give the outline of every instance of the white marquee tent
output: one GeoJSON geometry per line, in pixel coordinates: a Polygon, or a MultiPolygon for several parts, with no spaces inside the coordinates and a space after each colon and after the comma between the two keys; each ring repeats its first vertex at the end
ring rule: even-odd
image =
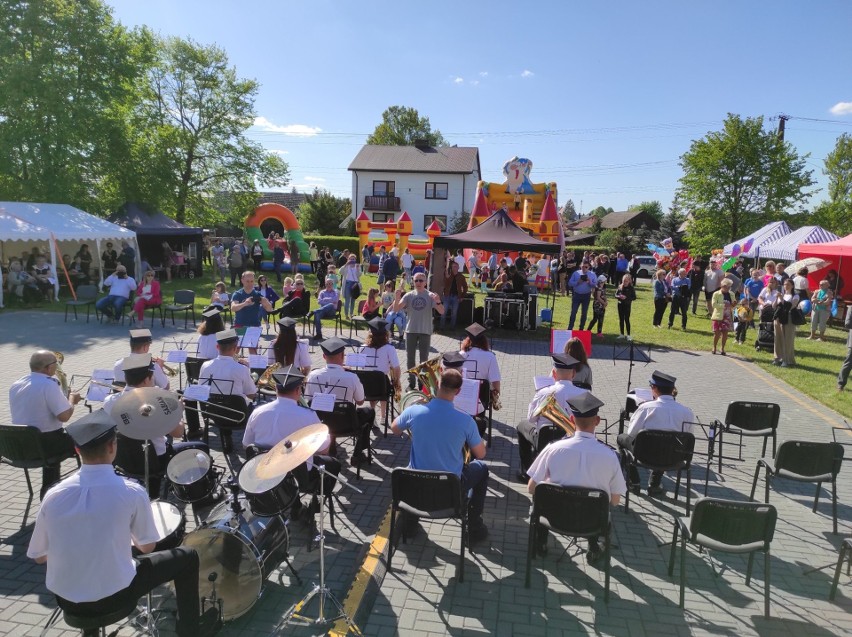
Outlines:
{"type": "Polygon", "coordinates": [[[741,252],[738,256],[749,258],[764,258],[762,247],[786,235],[790,234],[791,230],[786,221],[777,221],[770,223],[756,231],[745,237],[729,244],[724,247],[723,254],[727,256],[732,254],[734,245],[738,244],[741,247],[746,244],[749,240],[753,240],[751,248],[747,251],[741,252]]]}
{"type": "MultiPolygon", "coordinates": [[[[81,243],[94,242],[97,249],[92,250],[94,265],[100,266],[101,243],[108,241],[119,242],[126,241],[136,250],[137,272],[141,266],[139,250],[134,232],[66,204],[50,204],[19,202],[0,202],[0,256],[4,261],[34,246],[46,248],[49,253],[56,297],[58,300],[59,274],[56,269],[63,253],[75,254],[81,243]]],[[[3,285],[0,279],[0,308],[3,303],[3,285]]]]}
{"type": "Polygon", "coordinates": [[[764,259],[777,259],[789,262],[795,261],[798,257],[798,249],[801,244],[824,243],[839,240],[839,236],[818,226],[804,226],[771,242],[760,247],[760,257],[764,259]]]}

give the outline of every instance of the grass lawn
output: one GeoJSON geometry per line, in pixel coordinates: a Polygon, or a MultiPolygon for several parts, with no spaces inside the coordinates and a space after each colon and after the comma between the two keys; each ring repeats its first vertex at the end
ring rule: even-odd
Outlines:
{"type": "MultiPolygon", "coordinates": [[[[852,387],[841,393],[836,392],[836,377],[846,352],[846,330],[830,326],[826,332],[827,342],[807,340],[810,324],[800,327],[795,345],[797,365],[792,368],[782,368],[771,365],[772,352],[756,352],[753,346],[756,335],[756,329],[749,329],[746,345],[735,345],[732,334],[727,347],[729,355],[743,361],[756,364],[768,373],[785,381],[802,393],[831,408],[847,418],[852,417],[852,387]]],[[[697,316],[689,315],[687,330],[682,332],[678,316],[673,330],[667,330],[668,312],[663,320],[663,329],[654,329],[652,325],[653,305],[651,290],[646,280],[640,280],[632,312],[632,335],[638,343],[666,348],[709,353],[712,349],[712,329],[706,312],[699,306],[697,316]]],[[[177,289],[193,289],[196,293],[196,316],[208,303],[213,286],[209,275],[203,278],[189,279],[177,279],[162,285],[164,299],[169,300],[177,289]]],[[[612,287],[609,291],[609,305],[604,324],[604,336],[599,342],[613,344],[618,333],[618,317],[612,287]]],[[[554,327],[566,328],[570,315],[570,298],[560,296],[556,298],[554,327]]],[[[549,330],[540,326],[537,331],[520,333],[520,338],[542,340],[549,338],[549,330]]],[[[63,313],[64,307],[64,295],[58,303],[43,303],[36,309],[63,313]]],[[[376,284],[375,274],[362,278],[363,299],[368,289],[376,284]]],[[[308,273],[305,277],[308,289],[315,290],[317,285],[316,277],[308,273]]],[[[477,305],[482,305],[482,293],[477,293],[477,305]]],[[[544,307],[545,297],[541,296],[538,310],[544,307]]],[[[280,292],[273,275],[273,286],[280,292]]],[[[749,396],[756,400],[760,396],[749,396]]],[[[235,291],[228,285],[229,292],[235,291]]],[[[325,322],[331,327],[331,320],[325,322]]],[[[15,310],[7,308],[5,312],[15,310]]]]}

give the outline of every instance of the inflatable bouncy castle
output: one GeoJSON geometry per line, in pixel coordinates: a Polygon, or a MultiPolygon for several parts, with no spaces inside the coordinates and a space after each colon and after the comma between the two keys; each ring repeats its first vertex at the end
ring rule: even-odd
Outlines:
{"type": "Polygon", "coordinates": [[[384,222],[371,221],[363,209],[356,219],[356,232],[359,238],[359,253],[367,245],[372,245],[377,251],[383,246],[388,251],[397,246],[400,255],[407,247],[415,259],[421,260],[425,258],[426,251],[432,248],[434,238],[441,234],[440,226],[434,220],[427,230],[427,238],[412,236],[413,228],[412,220],[407,211],[404,211],[396,221],[384,222]]]}
{"type": "MultiPolygon", "coordinates": [[[[261,266],[262,270],[273,270],[273,254],[267,243],[267,238],[272,231],[276,232],[289,241],[295,241],[299,248],[299,270],[303,272],[310,272],[310,253],[309,246],[305,240],[295,214],[288,208],[282,205],[274,203],[268,203],[258,206],[245,220],[245,235],[251,245],[255,239],[259,241],[264,250],[264,256],[261,266]]],[[[284,270],[289,272],[290,264],[289,257],[284,261],[284,270]]]]}

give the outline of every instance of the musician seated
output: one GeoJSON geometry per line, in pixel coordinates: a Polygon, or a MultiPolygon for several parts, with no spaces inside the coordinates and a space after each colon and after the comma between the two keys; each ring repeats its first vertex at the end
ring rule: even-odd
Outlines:
{"type": "Polygon", "coordinates": [[[574,358],[566,354],[551,354],[553,364],[551,376],[555,384],[538,389],[529,405],[527,420],[522,421],[517,425],[518,437],[518,446],[521,468],[518,477],[519,481],[527,483],[529,479],[527,472],[538,451],[538,435],[541,428],[546,425],[555,424],[543,415],[535,415],[551,395],[555,396],[558,406],[567,412],[567,402],[569,398],[581,395],[585,390],[574,386],[572,381],[578,361],[574,358]]]}
{"type": "MultiPolygon", "coordinates": [[[[260,448],[271,448],[300,429],[320,422],[318,415],[312,410],[299,404],[305,377],[296,365],[289,365],[272,374],[277,389],[277,400],[258,407],[250,416],[243,437],[244,448],[254,445],[260,448]]],[[[300,490],[314,495],[308,513],[312,515],[319,511],[316,496],[319,492],[319,473],[315,465],[324,466],[326,471],[334,476],[339,475],[341,465],[339,461],[325,454],[330,448],[330,436],[316,454],[291,472],[299,485],[300,490]]],[[[323,488],[326,495],[330,495],[334,488],[335,479],[327,476],[323,488]]],[[[298,500],[291,512],[291,518],[296,518],[301,504],[298,500]]]]}
{"type": "Polygon", "coordinates": [[[293,365],[299,369],[303,376],[307,376],[310,372],[312,364],[307,344],[298,340],[296,332],[297,321],[292,318],[285,317],[278,320],[279,333],[272,346],[268,350],[268,360],[269,364],[277,363],[282,367],[293,365]]]}
{"type": "Polygon", "coordinates": [[[46,586],[55,595],[61,608],[76,615],[94,617],[117,611],[164,583],[174,581],[178,615],[176,629],[179,636],[207,636],[215,634],[221,626],[217,609],[211,609],[199,618],[199,557],[194,549],[183,547],[152,553],[159,536],[150,503],[142,487],[117,475],[111,466],[117,451],[116,428],[111,417],[103,410],[98,410],[69,425],[68,431],[82,460],[82,467],[78,472],[64,480],[48,493],[41,505],[26,555],[40,564],[47,563],[46,586]],[[131,549],[134,545],[143,554],[133,559],[131,549]]]}
{"type": "MultiPolygon", "coordinates": [[[[371,407],[363,406],[365,396],[363,387],[357,375],[343,368],[345,349],[345,343],[337,338],[329,338],[320,344],[326,363],[325,367],[315,369],[308,375],[305,390],[305,396],[310,399],[315,393],[334,393],[337,401],[352,403],[357,406],[357,423],[360,431],[350,463],[356,467],[367,460],[364,450],[369,447],[371,430],[375,417],[375,410],[371,407]]],[[[336,447],[333,436],[330,455],[335,455],[336,447]]]]}
{"type": "MultiPolygon", "coordinates": [[[[463,494],[474,491],[468,505],[468,531],[471,544],[487,538],[488,530],[482,518],[489,473],[487,465],[482,461],[486,454],[486,447],[472,418],[454,408],[453,401],[460,391],[463,378],[457,369],[449,369],[442,372],[436,395],[427,403],[414,405],[404,410],[392,423],[392,431],[398,435],[408,431],[411,436],[410,468],[420,470],[447,471],[459,475],[463,494]],[[466,443],[474,459],[465,466],[462,449],[466,443]]],[[[416,519],[410,519],[405,523],[408,535],[416,529],[416,519]]]]}
{"type": "MultiPolygon", "coordinates": [[[[152,343],[152,332],[148,329],[135,329],[129,331],[130,337],[130,354],[148,354],[152,343]]],[[[164,361],[160,358],[154,358],[155,365],[154,374],[154,385],[166,390],[170,389],[170,382],[163,369],[164,361]]],[[[113,373],[114,382],[125,382],[124,373],[122,367],[125,358],[121,358],[114,362],[113,373]]]]}
{"type": "MultiPolygon", "coordinates": [[[[366,344],[361,353],[365,355],[366,361],[364,369],[371,370],[377,370],[389,376],[395,392],[400,392],[401,369],[396,350],[393,345],[389,343],[389,334],[387,330],[388,321],[377,317],[367,323],[370,332],[366,340],[366,344]]],[[[387,408],[387,401],[380,401],[381,420],[384,421],[387,408]]],[[[375,408],[375,401],[371,401],[371,407],[375,408]]]]}
{"type": "MultiPolygon", "coordinates": [[[[537,484],[542,482],[567,486],[601,489],[609,495],[611,505],[615,507],[626,492],[625,481],[617,454],[607,445],[596,439],[595,430],[600,421],[598,410],[605,404],[588,391],[567,399],[567,404],[573,415],[576,430],[573,436],[552,443],[542,450],[529,469],[528,491],[533,494],[537,484]]],[[[590,539],[587,557],[588,564],[596,563],[602,555],[597,539],[590,539]]],[[[541,528],[537,538],[540,552],[546,553],[548,531],[541,528]]]]}
{"type": "MultiPolygon", "coordinates": [[[[34,426],[41,432],[41,440],[45,453],[49,457],[72,455],[74,447],[73,442],[66,433],[63,424],[69,420],[81,398],[80,393],[72,392],[67,399],[55,375],[59,366],[58,360],[54,352],[39,349],[31,357],[29,363],[30,372],[12,385],[9,391],[9,403],[12,424],[34,426]]],[[[44,499],[45,494],[49,488],[60,480],[60,465],[43,466],[40,498],[44,499]]]]}
{"type": "Polygon", "coordinates": [[[221,315],[222,309],[212,304],[202,312],[202,321],[198,328],[199,338],[197,344],[197,351],[196,358],[206,360],[215,359],[218,355],[216,334],[225,331],[225,326],[221,315]]]}
{"type": "MultiPolygon", "coordinates": [[[[463,368],[467,378],[473,378],[479,380],[487,380],[490,385],[492,403],[498,400],[500,392],[501,376],[496,356],[490,349],[490,342],[485,334],[486,329],[478,323],[474,323],[465,329],[467,336],[461,345],[460,352],[464,358],[463,368]]],[[[485,410],[483,404],[478,402],[478,414],[482,414],[485,410]]]]}
{"type": "MultiPolygon", "coordinates": [[[[243,364],[236,358],[239,347],[239,337],[234,329],[229,329],[216,334],[218,355],[215,359],[206,361],[202,366],[199,373],[199,383],[211,384],[211,393],[221,395],[239,395],[244,398],[247,412],[250,405],[257,393],[257,389],[248,366],[243,364]]],[[[220,429],[224,453],[229,453],[233,451],[231,429],[220,429]]]]}
{"type": "MultiPolygon", "coordinates": [[[[153,499],[159,496],[160,490],[160,476],[165,470],[169,461],[176,453],[189,448],[197,448],[209,453],[209,446],[199,441],[183,442],[184,430],[184,423],[178,423],[168,435],[172,440],[165,436],[155,436],[151,438],[150,442],[154,449],[157,460],[149,469],[152,477],[149,481],[149,493],[153,499]]],[[[126,381],[126,385],[121,393],[114,393],[107,396],[103,403],[103,408],[106,413],[111,415],[116,401],[125,393],[137,388],[154,387],[154,376],[157,366],[150,354],[132,354],[122,360],[121,370],[126,381]]],[[[141,446],[141,441],[122,438],[119,444],[136,444],[141,446]]],[[[130,467],[122,467],[127,471],[131,471],[130,467]]],[[[134,468],[131,472],[135,473],[138,468],[134,468]]]]}
{"type": "MultiPolygon", "coordinates": [[[[646,429],[655,430],[692,432],[695,416],[691,409],[675,401],[676,389],[676,378],[662,372],[654,371],[649,382],[651,389],[653,400],[640,404],[632,415],[627,432],[617,437],[617,443],[620,448],[632,450],[635,439],[639,432],[646,429]]],[[[664,492],[661,483],[663,471],[653,471],[651,475],[648,490],[649,495],[660,495],[664,492]]],[[[640,488],[638,469],[631,465],[628,486],[634,493],[638,493],[640,488]]]]}

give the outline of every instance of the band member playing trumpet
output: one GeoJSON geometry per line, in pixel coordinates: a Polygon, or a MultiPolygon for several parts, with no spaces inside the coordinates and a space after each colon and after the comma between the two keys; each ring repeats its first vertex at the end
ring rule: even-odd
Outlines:
{"type": "MultiPolygon", "coordinates": [[[[460,477],[463,494],[473,489],[473,495],[469,502],[469,539],[472,543],[484,540],[489,534],[482,518],[489,473],[487,465],[482,461],[486,454],[486,447],[472,418],[454,408],[453,401],[461,389],[463,377],[457,369],[446,369],[441,375],[437,393],[429,403],[415,405],[404,410],[392,423],[392,431],[398,436],[407,431],[411,433],[412,444],[409,465],[412,469],[446,471],[454,473],[460,477]],[[465,466],[463,460],[462,449],[466,442],[474,459],[465,466]]],[[[409,520],[409,532],[416,524],[416,520],[409,520]]]]}
{"type": "MultiPolygon", "coordinates": [[[[47,457],[72,457],[74,450],[73,442],[62,427],[73,415],[74,408],[81,398],[79,393],[73,392],[66,398],[55,375],[59,360],[53,351],[40,350],[31,355],[29,365],[31,372],[14,383],[9,390],[9,403],[12,424],[34,426],[41,431],[42,446],[47,457]]],[[[49,487],[60,480],[60,466],[56,464],[42,468],[42,485],[40,495],[42,500],[49,487]]]]}
{"type": "Polygon", "coordinates": [[[578,360],[566,354],[552,354],[553,367],[550,374],[555,384],[538,389],[528,407],[528,419],[521,422],[517,425],[518,435],[518,447],[521,466],[521,470],[518,475],[518,480],[526,483],[530,479],[526,472],[535,458],[534,454],[538,447],[538,433],[542,426],[552,424],[546,417],[534,415],[540,407],[551,395],[555,395],[559,406],[567,411],[567,399],[578,396],[586,390],[574,386],[572,382],[578,360]]]}
{"type": "MultiPolygon", "coordinates": [[[[368,370],[375,369],[389,376],[396,394],[400,394],[400,385],[401,371],[396,349],[389,342],[389,334],[387,330],[388,323],[384,319],[377,317],[367,322],[370,332],[366,340],[366,344],[361,353],[365,355],[366,361],[364,368],[368,370]]],[[[387,401],[380,401],[381,421],[384,420],[387,407],[387,401]]],[[[370,405],[375,408],[375,402],[370,405]]]]}
{"type": "MultiPolygon", "coordinates": [[[[135,329],[129,331],[130,337],[130,354],[148,354],[152,343],[152,332],[148,329],[135,329]]],[[[159,358],[153,358],[155,364],[154,375],[154,385],[166,390],[170,389],[170,382],[163,369],[164,363],[163,359],[159,358]]],[[[122,370],[122,366],[125,359],[121,358],[116,361],[113,368],[114,374],[113,378],[115,382],[125,382],[124,374],[122,370]]]]}
{"type": "Polygon", "coordinates": [[[40,508],[27,554],[39,564],[47,563],[46,586],[56,597],[60,607],[76,615],[94,617],[114,612],[130,604],[158,586],[170,581],[174,581],[178,615],[176,629],[178,636],[207,637],[215,634],[221,626],[217,609],[212,608],[199,618],[199,557],[194,549],[183,547],[152,553],[159,536],[150,504],[143,487],[116,474],[111,466],[117,452],[116,427],[111,417],[101,409],[68,425],[68,431],[82,460],[81,470],[61,482],[47,494],[40,508]],[[143,555],[133,558],[131,546],[136,547],[143,555]]]}

